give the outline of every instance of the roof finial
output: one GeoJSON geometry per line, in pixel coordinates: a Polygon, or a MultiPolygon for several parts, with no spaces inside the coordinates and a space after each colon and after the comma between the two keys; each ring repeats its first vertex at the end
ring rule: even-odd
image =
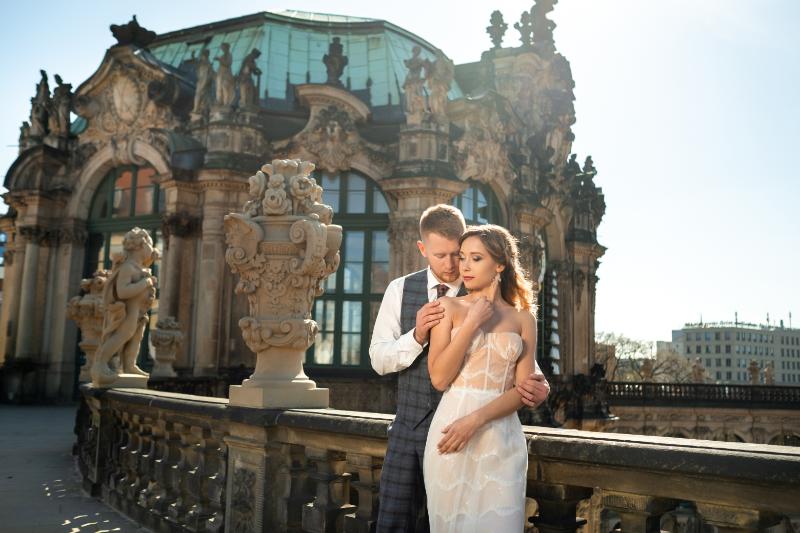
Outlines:
{"type": "Polygon", "coordinates": [[[501,48],[503,37],[508,27],[508,26],[504,21],[501,11],[496,10],[491,14],[490,21],[490,25],[486,27],[486,32],[488,33],[493,44],[493,48],[496,49],[501,48]]]}
{"type": "Polygon", "coordinates": [[[349,61],[348,57],[343,54],[343,46],[340,41],[340,37],[333,37],[332,41],[329,45],[328,53],[324,55],[323,60],[327,70],[327,84],[341,87],[342,85],[340,78],[349,61]]]}
{"type": "Polygon", "coordinates": [[[157,35],[155,32],[148,30],[140,25],[137,20],[136,15],[133,15],[131,21],[124,25],[117,25],[113,24],[109,27],[113,35],[117,40],[119,45],[133,45],[141,48],[145,48],[156,39],[157,35]]]}

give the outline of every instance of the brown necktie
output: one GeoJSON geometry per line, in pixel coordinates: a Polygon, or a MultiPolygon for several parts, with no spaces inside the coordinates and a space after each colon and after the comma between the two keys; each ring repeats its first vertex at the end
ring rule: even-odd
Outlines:
{"type": "Polygon", "coordinates": [[[441,297],[445,296],[449,288],[446,284],[438,284],[437,286],[436,284],[437,295],[437,299],[441,298],[441,297]]]}

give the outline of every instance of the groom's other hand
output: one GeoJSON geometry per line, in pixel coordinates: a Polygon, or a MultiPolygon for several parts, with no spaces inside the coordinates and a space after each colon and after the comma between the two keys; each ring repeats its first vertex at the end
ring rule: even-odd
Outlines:
{"type": "Polygon", "coordinates": [[[542,373],[538,372],[529,375],[523,382],[516,385],[516,389],[521,396],[522,402],[529,407],[535,407],[545,401],[550,391],[550,386],[542,373]]]}
{"type": "Polygon", "coordinates": [[[416,314],[416,325],[414,335],[415,339],[419,345],[423,346],[428,343],[430,335],[430,330],[440,322],[444,315],[444,310],[440,302],[435,300],[424,305],[416,314]]]}

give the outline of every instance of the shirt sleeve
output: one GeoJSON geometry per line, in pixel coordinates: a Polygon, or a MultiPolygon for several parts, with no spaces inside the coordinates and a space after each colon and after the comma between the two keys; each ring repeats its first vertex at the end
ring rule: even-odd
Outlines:
{"type": "Polygon", "coordinates": [[[415,327],[405,334],[401,334],[400,314],[402,302],[402,291],[404,279],[400,278],[392,281],[384,294],[375,323],[369,350],[372,368],[380,375],[398,372],[410,366],[421,353],[423,348],[414,337],[415,327]]]}

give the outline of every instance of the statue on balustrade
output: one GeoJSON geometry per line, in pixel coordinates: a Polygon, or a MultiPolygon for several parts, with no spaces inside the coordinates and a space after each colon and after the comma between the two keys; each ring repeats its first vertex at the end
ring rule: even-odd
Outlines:
{"type": "Polygon", "coordinates": [[[210,53],[208,49],[204,49],[201,53],[200,57],[197,61],[195,69],[196,73],[196,84],[194,102],[192,112],[201,115],[207,111],[209,103],[211,86],[212,79],[215,73],[211,62],[209,58],[210,53]]]}
{"type": "Polygon", "coordinates": [[[257,85],[253,78],[254,75],[257,81],[262,72],[257,66],[256,62],[261,53],[258,49],[253,49],[244,59],[238,75],[239,87],[239,107],[257,106],[259,101],[259,97],[257,85]]]}
{"type": "Polygon", "coordinates": [[[123,252],[114,257],[111,272],[103,292],[103,301],[105,313],[100,343],[97,349],[91,371],[92,384],[97,387],[109,386],[115,383],[121,375],[111,368],[111,361],[115,356],[119,357],[118,367],[122,375],[147,376],[135,363],[148,319],[148,312],[151,308],[155,299],[157,279],[151,273],[150,267],[159,255],[148,232],[140,228],[135,228],[125,234],[123,241],[123,252]]]}
{"type": "Polygon", "coordinates": [[[775,383],[774,374],[775,376],[774,367],[774,362],[770,361],[767,365],[764,370],[764,383],[767,385],[774,385],[775,383]]]}
{"type": "Polygon", "coordinates": [[[235,95],[235,81],[232,72],[232,56],[230,52],[230,45],[227,43],[221,43],[221,54],[214,59],[220,64],[216,74],[216,104],[220,106],[232,106],[235,95]]]}
{"type": "Polygon", "coordinates": [[[750,379],[750,383],[756,385],[760,383],[760,368],[758,362],[755,360],[751,360],[747,369],[750,379]]]}

